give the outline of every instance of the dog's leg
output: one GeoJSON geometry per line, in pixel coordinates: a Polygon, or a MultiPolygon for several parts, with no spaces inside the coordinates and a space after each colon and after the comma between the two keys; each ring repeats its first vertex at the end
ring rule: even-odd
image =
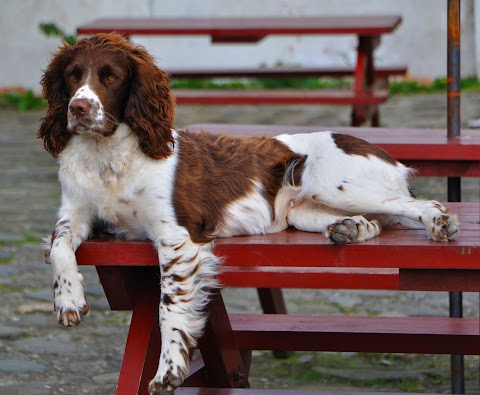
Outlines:
{"type": "Polygon", "coordinates": [[[373,238],[381,233],[381,225],[375,220],[370,221],[363,217],[358,215],[352,217],[346,216],[345,212],[337,211],[312,200],[306,199],[298,203],[291,203],[291,207],[288,212],[288,224],[299,230],[314,232],[325,232],[325,236],[335,243],[340,244],[360,242],[373,238]]]}
{"type": "Polygon", "coordinates": [[[82,281],[83,278],[77,267],[75,252],[78,247],[89,235],[91,228],[89,222],[89,218],[85,211],[61,208],[59,218],[57,222],[46,253],[51,263],[53,275],[54,309],[59,323],[65,326],[75,326],[81,323],[83,315],[87,314],[89,307],[85,299],[82,281]]]}
{"type": "Polygon", "coordinates": [[[205,307],[208,302],[209,290],[217,286],[215,275],[219,259],[212,254],[210,245],[200,245],[192,242],[185,228],[169,223],[167,229],[162,232],[164,236],[155,241],[158,250],[161,269],[161,294],[159,310],[162,348],[157,372],[154,379],[150,382],[149,389],[150,394],[165,394],[172,393],[174,389],[181,385],[189,369],[189,362],[190,350],[196,346],[198,338],[202,335],[206,320],[205,307]]]}
{"type": "Polygon", "coordinates": [[[393,215],[398,217],[400,222],[408,226],[407,221],[403,221],[404,218],[423,224],[427,231],[428,237],[436,241],[453,241],[458,237],[459,231],[457,219],[455,215],[449,215],[446,208],[436,201],[430,200],[423,200],[408,196],[401,195],[391,196],[364,187],[353,183],[343,184],[341,189],[337,188],[333,188],[326,193],[319,193],[311,196],[312,198],[320,203],[336,209],[347,209],[351,212],[356,213],[393,215]]]}

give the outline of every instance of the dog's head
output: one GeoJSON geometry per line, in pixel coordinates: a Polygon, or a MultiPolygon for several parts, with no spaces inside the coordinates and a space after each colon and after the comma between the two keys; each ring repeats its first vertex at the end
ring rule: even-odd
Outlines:
{"type": "Polygon", "coordinates": [[[167,157],[171,152],[173,141],[171,130],[174,122],[174,100],[169,88],[169,75],[158,68],[149,54],[143,47],[134,45],[118,34],[100,34],[82,39],[72,46],[65,44],[54,56],[41,80],[43,94],[48,102],[48,109],[38,132],[38,137],[43,139],[45,148],[55,157],[63,150],[73,134],[90,134],[99,138],[112,136],[121,122],[128,124],[138,139],[141,150],[147,155],[156,159],[167,157]]]}

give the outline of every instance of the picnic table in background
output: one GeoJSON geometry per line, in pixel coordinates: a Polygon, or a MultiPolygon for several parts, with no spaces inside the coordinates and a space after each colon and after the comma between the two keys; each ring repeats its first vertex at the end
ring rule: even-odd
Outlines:
{"type": "Polygon", "coordinates": [[[388,93],[384,83],[388,76],[405,74],[406,66],[388,66],[377,70],[374,59],[374,52],[380,42],[382,34],[391,34],[401,22],[401,15],[362,15],[350,16],[233,18],[221,17],[201,18],[103,18],[78,27],[76,33],[84,35],[117,32],[128,37],[133,35],[178,36],[188,36],[205,35],[210,36],[212,43],[246,43],[255,44],[267,36],[304,35],[355,35],[359,38],[356,50],[356,64],[354,69],[342,67],[298,68],[258,69],[168,70],[175,78],[247,77],[273,77],[277,78],[319,76],[342,77],[346,75],[353,75],[353,89],[257,89],[229,90],[183,89],[174,91],[178,104],[210,104],[217,105],[236,104],[327,104],[352,106],[351,125],[358,126],[368,121],[374,126],[379,126],[380,122],[378,106],[388,100],[388,93]]]}

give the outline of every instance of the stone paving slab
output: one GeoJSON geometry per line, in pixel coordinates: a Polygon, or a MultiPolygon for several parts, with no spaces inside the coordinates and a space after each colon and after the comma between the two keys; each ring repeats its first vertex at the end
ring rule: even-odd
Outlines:
{"type": "MultiPolygon", "coordinates": [[[[53,227],[59,200],[56,163],[43,149],[41,142],[34,138],[42,112],[20,112],[0,108],[0,394],[44,395],[57,394],[110,394],[114,392],[131,314],[127,312],[110,312],[94,268],[82,268],[91,311],[82,325],[76,328],[59,328],[48,306],[53,307],[50,279],[50,268],[44,264],[40,238],[48,234],[53,227]]],[[[357,390],[369,388],[395,390],[412,388],[448,392],[448,357],[411,359],[403,356],[367,356],[354,353],[294,353],[288,360],[274,360],[269,352],[255,352],[251,384],[258,387],[357,390]],[[390,372],[390,376],[374,378],[361,372],[369,371],[390,372]]],[[[285,294],[290,313],[311,314],[430,315],[446,316],[448,312],[447,295],[442,293],[387,292],[371,291],[287,290],[285,294]]],[[[349,109],[344,107],[291,106],[287,107],[261,106],[230,106],[218,107],[184,106],[177,110],[177,124],[179,128],[188,124],[209,122],[344,125],[349,124],[349,109]]],[[[383,126],[400,127],[446,127],[446,100],[444,95],[394,96],[382,109],[383,126]]],[[[229,310],[233,312],[260,311],[255,291],[228,289],[224,293],[229,310]]],[[[414,183],[417,193],[440,200],[446,200],[445,181],[436,179],[420,179],[414,183]]],[[[480,115],[480,93],[467,93],[462,96],[462,115],[465,122],[480,115]]],[[[470,357],[467,361],[467,388],[470,393],[478,393],[478,358],[470,357]]],[[[463,184],[464,200],[479,201],[480,189],[477,180],[466,180],[463,184]]],[[[465,294],[465,316],[478,317],[479,298],[477,294],[465,294]]]]}

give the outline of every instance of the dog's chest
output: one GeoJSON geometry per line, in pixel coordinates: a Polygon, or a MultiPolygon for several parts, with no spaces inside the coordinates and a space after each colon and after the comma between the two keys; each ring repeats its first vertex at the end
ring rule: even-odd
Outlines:
{"type": "Polygon", "coordinates": [[[172,220],[173,210],[171,206],[171,166],[168,160],[155,161],[134,150],[117,149],[112,154],[92,155],[87,151],[82,154],[75,153],[63,157],[60,162],[60,177],[63,192],[69,196],[73,196],[77,203],[84,205],[86,209],[91,210],[96,218],[115,226],[115,231],[120,232],[129,237],[148,237],[149,229],[153,221],[172,220]]]}

